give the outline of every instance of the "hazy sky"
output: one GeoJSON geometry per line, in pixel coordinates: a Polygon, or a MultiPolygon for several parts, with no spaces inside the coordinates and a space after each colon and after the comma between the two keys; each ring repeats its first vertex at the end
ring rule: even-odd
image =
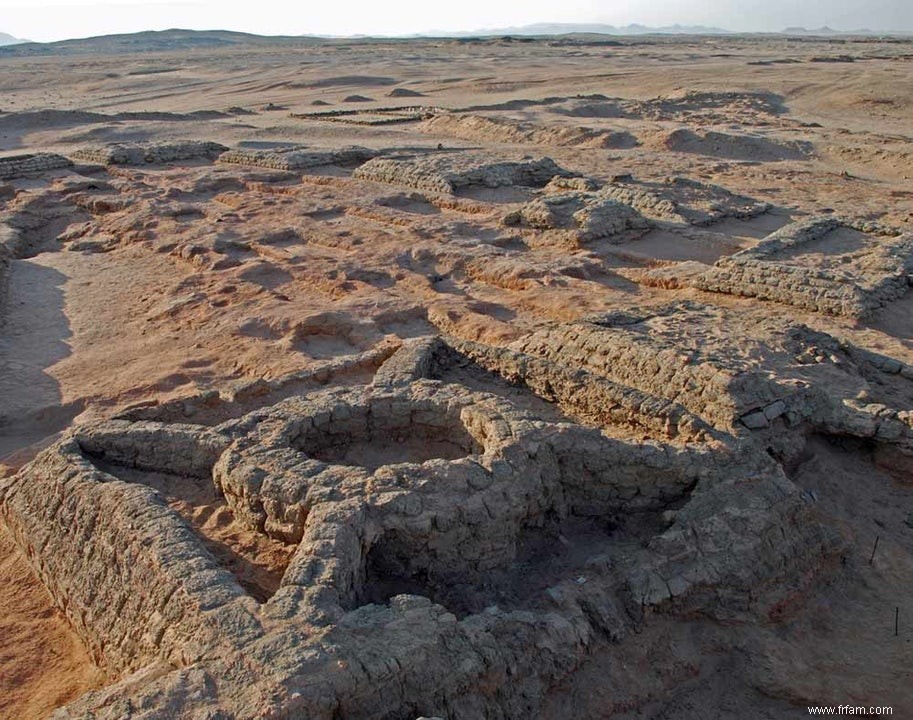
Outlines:
{"type": "Polygon", "coordinates": [[[599,22],[620,25],[635,23],[649,25],[692,24],[711,25],[733,30],[754,31],[780,30],[788,26],[817,27],[827,25],[837,29],[913,30],[913,0],[481,0],[360,0],[155,0],[0,0],[0,32],[39,41],[151,29],[181,28],[238,30],[262,34],[405,34],[439,30],[473,30],[547,22],[599,22]]]}

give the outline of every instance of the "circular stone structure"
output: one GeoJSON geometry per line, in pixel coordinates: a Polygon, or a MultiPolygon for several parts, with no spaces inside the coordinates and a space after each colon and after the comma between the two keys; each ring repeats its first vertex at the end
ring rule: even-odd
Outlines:
{"type": "Polygon", "coordinates": [[[237,439],[216,463],[213,479],[239,517],[257,530],[286,541],[301,541],[311,507],[327,493],[355,496],[376,495],[389,486],[400,492],[416,487],[430,488],[446,477],[451,483],[482,487],[490,483],[491,467],[518,440],[517,430],[524,423],[533,427],[523,414],[496,397],[473,392],[462,387],[427,381],[399,389],[329,391],[287,400],[271,408],[268,417],[258,415],[227,424],[225,430],[237,439]]]}
{"type": "MultiPolygon", "coordinates": [[[[363,467],[373,471],[383,466],[406,463],[421,464],[435,459],[454,460],[471,455],[483,454],[484,450],[479,440],[464,423],[461,416],[463,409],[456,405],[435,402],[433,398],[404,406],[386,397],[371,397],[355,405],[345,405],[335,410],[326,425],[318,427],[312,423],[301,426],[302,433],[291,444],[308,456],[332,465],[363,467]]],[[[486,424],[485,419],[467,409],[466,414],[478,421],[476,431],[486,424]]]]}
{"type": "Polygon", "coordinates": [[[149,421],[110,420],[66,435],[0,489],[0,514],[58,604],[98,658],[124,676],[144,668],[176,668],[148,686],[135,686],[132,675],[112,690],[119,703],[97,714],[94,695],[69,717],[121,718],[121,708],[151,706],[167,691],[173,717],[404,717],[410,713],[464,718],[503,714],[518,698],[502,696],[503,682],[490,691],[492,678],[515,677],[526,686],[553,684],[636,628],[628,608],[649,612],[687,611],[726,612],[733,601],[746,608],[758,584],[795,591],[795,579],[830,546],[804,513],[807,504],[777,466],[719,449],[624,441],[576,424],[544,421],[499,396],[433,380],[417,380],[403,386],[329,390],[291,398],[214,427],[149,421]],[[294,547],[276,589],[264,599],[253,595],[149,480],[164,472],[174,487],[193,489],[211,483],[245,527],[294,547]],[[602,526],[626,511],[638,527],[617,538],[602,526]],[[672,505],[677,509],[671,526],[640,522],[672,505]],[[413,438],[431,445],[417,451],[413,438]]]}

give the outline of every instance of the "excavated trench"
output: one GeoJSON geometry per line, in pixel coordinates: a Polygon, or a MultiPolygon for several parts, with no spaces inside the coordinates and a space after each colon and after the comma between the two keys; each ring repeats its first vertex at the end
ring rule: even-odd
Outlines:
{"type": "Polygon", "coordinates": [[[386,604],[392,597],[402,594],[422,595],[440,604],[461,619],[496,605],[501,611],[541,609],[549,604],[548,589],[566,581],[583,584],[598,576],[604,576],[623,558],[636,551],[649,538],[665,529],[662,512],[609,513],[593,517],[547,517],[522,529],[517,539],[515,555],[511,561],[490,570],[471,574],[455,572],[442,567],[432,569],[413,566],[410,544],[396,532],[390,532],[372,546],[366,556],[364,580],[356,596],[355,606],[370,604],[386,604]]]}

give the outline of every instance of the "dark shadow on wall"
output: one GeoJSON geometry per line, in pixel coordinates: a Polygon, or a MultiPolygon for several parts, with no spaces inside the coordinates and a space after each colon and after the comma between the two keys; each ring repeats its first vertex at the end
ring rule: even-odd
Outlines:
{"type": "Polygon", "coordinates": [[[873,318],[865,324],[901,341],[906,348],[913,348],[913,291],[908,291],[902,298],[889,304],[875,313],[873,318]]]}

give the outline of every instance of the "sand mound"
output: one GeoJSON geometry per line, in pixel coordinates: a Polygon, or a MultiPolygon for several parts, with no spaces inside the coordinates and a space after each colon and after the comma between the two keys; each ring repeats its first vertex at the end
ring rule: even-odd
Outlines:
{"type": "Polygon", "coordinates": [[[57,128],[124,121],[135,121],[164,122],[177,121],[210,120],[226,117],[226,113],[215,111],[199,111],[184,113],[149,111],[123,112],[110,114],[82,111],[45,109],[41,110],[8,113],[0,116],[0,130],[23,130],[32,131],[42,129],[57,128]]]}
{"type": "Polygon", "coordinates": [[[775,140],[755,135],[739,135],[712,131],[698,132],[688,129],[681,128],[668,133],[663,133],[649,144],[665,150],[698,154],[735,160],[769,162],[806,159],[812,155],[813,149],[809,142],[775,140]]]}
{"type": "Polygon", "coordinates": [[[610,100],[588,100],[572,103],[567,106],[553,108],[552,112],[572,117],[589,118],[606,118],[610,119],[623,118],[629,118],[633,116],[632,112],[624,107],[622,102],[610,100]]]}
{"type": "Polygon", "coordinates": [[[405,88],[395,88],[386,95],[387,97],[398,98],[404,98],[425,97],[424,93],[423,93],[405,88]]]}
{"type": "Polygon", "coordinates": [[[110,120],[110,116],[97,113],[80,111],[44,110],[39,111],[17,112],[10,113],[0,116],[0,130],[16,130],[71,126],[91,123],[106,122],[110,120]]]}
{"type": "Polygon", "coordinates": [[[45,718],[56,708],[105,683],[105,676],[92,662],[81,642],[70,628],[62,614],[54,608],[46,589],[37,581],[25,560],[4,530],[0,530],[0,604],[0,716],[7,718],[45,718]]]}
{"type": "Polygon", "coordinates": [[[742,124],[753,124],[757,121],[763,122],[784,112],[783,98],[773,93],[715,92],[688,91],[683,93],[647,99],[610,98],[597,95],[563,99],[548,99],[542,102],[552,106],[550,112],[574,117],[639,119],[659,121],[700,119],[704,121],[735,122],[742,124]]]}

